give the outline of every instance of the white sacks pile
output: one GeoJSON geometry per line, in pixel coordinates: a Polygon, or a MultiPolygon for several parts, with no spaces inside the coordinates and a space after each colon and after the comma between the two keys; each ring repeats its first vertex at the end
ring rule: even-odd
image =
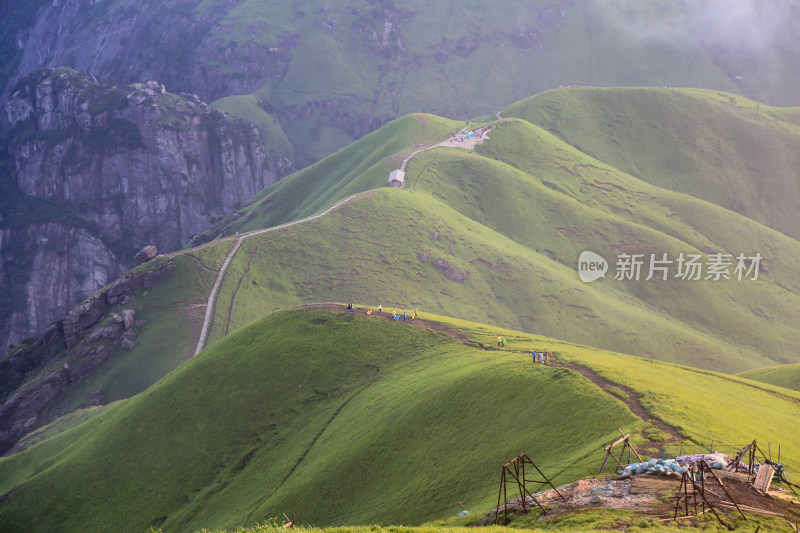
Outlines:
{"type": "Polygon", "coordinates": [[[649,459],[651,460],[639,463],[634,463],[625,467],[621,473],[622,475],[645,474],[652,474],[678,477],[682,476],[688,467],[680,463],[675,459],[649,459]]]}

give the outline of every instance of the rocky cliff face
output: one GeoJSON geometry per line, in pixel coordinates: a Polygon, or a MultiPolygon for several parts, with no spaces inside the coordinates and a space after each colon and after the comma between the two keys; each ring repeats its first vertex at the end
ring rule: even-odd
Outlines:
{"type": "Polygon", "coordinates": [[[163,85],[153,82],[117,88],[101,85],[94,77],[63,68],[42,71],[24,80],[12,94],[6,106],[7,117],[12,126],[9,144],[17,184],[23,195],[79,204],[88,208],[80,217],[96,224],[103,237],[118,241],[124,239],[135,246],[152,242],[161,250],[172,250],[189,240],[191,235],[208,226],[210,219],[228,212],[239,202],[249,198],[287,173],[292,166],[278,154],[271,153],[261,144],[258,132],[252,125],[224,117],[193,96],[167,94],[163,85]]]}
{"type": "MultiPolygon", "coordinates": [[[[148,289],[172,273],[175,268],[174,260],[162,257],[143,267],[127,273],[68,312],[37,335],[14,347],[0,359],[0,410],[0,454],[4,453],[27,432],[62,414],[54,406],[54,401],[71,385],[89,379],[118,349],[129,350],[134,347],[138,327],[143,323],[136,318],[136,310],[125,306],[139,290],[148,289]]],[[[85,403],[93,406],[103,402],[103,389],[95,389],[85,403]]],[[[25,447],[23,441],[12,452],[25,447]]]]}
{"type": "Polygon", "coordinates": [[[4,109],[12,127],[7,138],[6,162],[11,175],[0,177],[31,211],[6,217],[0,260],[5,268],[0,276],[4,289],[24,295],[24,302],[8,302],[0,308],[0,344],[4,348],[51,322],[80,300],[112,279],[123,265],[131,265],[134,253],[144,245],[153,244],[162,252],[177,249],[219,218],[292,170],[291,162],[263,145],[254,126],[213,111],[195,96],[170,94],[157,82],[118,87],[101,84],[94,77],[65,68],[37,72],[17,84],[4,109]],[[9,264],[16,267],[16,277],[7,272],[9,264]],[[21,282],[19,270],[31,274],[21,282]],[[56,219],[60,225],[46,224],[56,219]]]}
{"type": "Polygon", "coordinates": [[[23,53],[14,81],[43,67],[69,66],[80,71],[96,73],[120,83],[129,83],[147,79],[157,79],[178,91],[197,93],[205,100],[209,101],[232,94],[250,92],[270,74],[277,59],[265,46],[251,45],[246,52],[248,58],[235,66],[241,75],[225,76],[231,70],[232,50],[226,49],[228,40],[212,31],[243,0],[215,0],[199,7],[197,0],[178,0],[168,3],[150,0],[131,2],[87,0],[59,0],[48,3],[40,9],[33,25],[18,33],[17,42],[23,53]]]}
{"type": "Polygon", "coordinates": [[[56,223],[41,223],[0,230],[0,260],[3,264],[2,273],[7,276],[15,263],[22,262],[25,255],[29,266],[27,283],[15,278],[6,285],[14,297],[24,302],[24,308],[12,311],[9,316],[0,326],[0,339],[4,339],[3,353],[8,344],[18,343],[25,337],[44,329],[56,318],[63,315],[72,305],[105,286],[120,274],[121,266],[117,258],[101,240],[89,234],[85,229],[70,227],[56,223]]]}

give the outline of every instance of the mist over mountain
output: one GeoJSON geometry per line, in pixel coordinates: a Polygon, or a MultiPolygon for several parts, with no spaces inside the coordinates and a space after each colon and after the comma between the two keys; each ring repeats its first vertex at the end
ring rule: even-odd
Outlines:
{"type": "Polygon", "coordinates": [[[800,8],[796,3],[779,0],[743,0],[732,2],[721,0],[709,0],[702,2],[654,2],[644,3],[631,0],[600,0],[595,3],[605,8],[618,29],[637,39],[641,44],[656,43],[690,43],[696,41],[710,47],[721,47],[748,53],[762,53],[771,56],[781,47],[789,47],[789,37],[800,8]]]}
{"type": "MultiPolygon", "coordinates": [[[[783,105],[799,105],[793,87],[800,72],[795,35],[796,22],[800,16],[800,5],[794,2],[781,0],[745,0],[733,2],[710,0],[702,2],[665,2],[645,3],[628,0],[599,0],[596,5],[605,7],[609,23],[639,46],[692,49],[707,54],[718,67],[723,69],[736,88],[732,91],[767,102],[783,105]]],[[[673,84],[684,83],[676,79],[673,84]]]]}

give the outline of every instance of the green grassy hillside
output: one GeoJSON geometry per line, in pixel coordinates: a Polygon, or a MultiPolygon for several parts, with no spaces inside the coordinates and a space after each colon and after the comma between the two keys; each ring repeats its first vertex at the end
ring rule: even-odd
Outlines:
{"type": "MultiPolygon", "coordinates": [[[[712,200],[741,184],[749,190],[763,190],[763,197],[781,197],[779,182],[765,182],[748,169],[762,161],[753,149],[741,149],[753,132],[753,118],[715,93],[687,90],[633,89],[573,89],[541,94],[505,111],[522,118],[493,121],[489,140],[472,153],[447,145],[420,153],[407,166],[406,185],[413,205],[372,208],[377,199],[359,199],[359,217],[341,223],[317,222],[326,235],[301,235],[293,228],[286,240],[265,245],[249,241],[244,250],[254,258],[281,255],[280,269],[270,268],[266,277],[259,273],[263,258],[235,268],[236,275],[222,290],[231,319],[216,311],[214,339],[262,315],[261,303],[275,302],[271,308],[329,299],[344,301],[357,296],[455,314],[470,319],[541,333],[630,353],[728,371],[797,361],[798,285],[800,244],[793,238],[776,230],[769,217],[727,209],[712,200]],[[630,127],[613,147],[627,158],[617,166],[591,155],[603,141],[594,123],[574,128],[572,146],[536,123],[535,110],[555,107],[539,103],[561,98],[577,108],[572,115],[583,116],[583,108],[599,114],[631,115],[659,107],[704,125],[694,134],[712,140],[720,113],[727,113],[726,132],[714,146],[684,147],[693,156],[685,176],[724,160],[726,169],[745,169],[739,174],[685,187],[674,172],[672,148],[660,137],[634,134],[647,126],[630,127]],[[674,279],[680,254],[700,254],[705,262],[713,252],[729,254],[733,263],[739,254],[763,256],[758,280],[746,279],[726,281],[674,279]],[[416,255],[425,256],[431,246],[457,257],[456,238],[427,241],[448,231],[458,234],[477,251],[462,256],[458,268],[473,277],[442,290],[432,278],[411,278],[403,271],[422,268],[416,255]],[[611,264],[606,279],[589,287],[574,276],[578,257],[583,250],[597,251],[611,264]],[[638,252],[645,258],[640,282],[614,280],[617,255],[638,252]],[[670,280],[647,280],[650,254],[666,254],[671,261],[670,280]],[[558,267],[567,280],[558,292],[538,282],[534,271],[548,272],[558,267]],[[496,249],[501,236],[522,247],[509,254],[496,249]],[[502,265],[527,255],[530,259],[514,273],[502,265]],[[650,179],[643,179],[631,162],[647,161],[650,179]],[[483,227],[473,235],[462,232],[473,222],[483,227]],[[631,318],[619,309],[632,304],[638,307],[631,318]],[[439,214],[440,221],[427,221],[430,212],[439,214]],[[606,94],[609,102],[594,101],[606,94]]],[[[387,155],[394,149],[411,150],[415,144],[428,145],[446,136],[451,122],[429,131],[425,142],[408,142],[410,134],[436,121],[426,116],[409,116],[265,191],[230,228],[245,231],[307,216],[357,191],[384,186],[387,173],[403,159],[387,155]],[[402,149],[388,142],[398,136],[407,143],[402,149]]],[[[758,117],[784,116],[759,126],[786,147],[795,142],[794,111],[763,107],[758,117]]],[[[786,159],[771,161],[770,172],[788,181],[796,172],[786,159]]],[[[785,214],[793,212],[793,195],[787,194],[785,214]]]]}
{"type": "MultiPolygon", "coordinates": [[[[414,151],[438,143],[463,127],[465,123],[419,113],[402,117],[317,163],[293,174],[290,179],[282,180],[255,197],[240,213],[238,220],[233,223],[232,228],[242,232],[268,227],[314,214],[353,194],[380,187],[385,186],[391,171],[401,166],[403,160],[414,151]]],[[[219,226],[206,232],[206,239],[218,236],[219,228],[227,225],[224,220],[219,226]]]]}
{"type": "MultiPolygon", "coordinates": [[[[358,301],[451,314],[477,321],[516,328],[626,352],[713,369],[736,369],[768,364],[780,345],[793,341],[794,296],[785,294],[770,305],[780,305],[784,316],[757,317],[746,307],[727,305],[729,296],[764,306],[773,295],[784,292],[768,281],[673,282],[629,283],[610,280],[592,284],[581,283],[573,267],[548,256],[547,249],[529,241],[518,242],[478,222],[444,204],[426,193],[385,189],[340,208],[319,220],[246,239],[229,269],[218,295],[210,337],[215,340],[254,320],[267,310],[316,301],[358,301]],[[780,342],[769,338],[768,331],[781,331],[780,342]],[[695,297],[694,306],[681,306],[681,302],[695,297]]],[[[664,242],[665,250],[678,250],[679,245],[652,231],[609,216],[608,227],[647,236],[653,243],[664,242]]],[[[518,227],[536,233],[540,238],[566,240],[559,231],[544,232],[534,218],[518,227]]],[[[565,201],[566,206],[553,205],[569,219],[571,204],[585,220],[596,221],[597,214],[565,201]]],[[[483,205],[506,205],[489,197],[483,205]]],[[[519,209],[500,209],[504,213],[520,213],[519,209]]],[[[466,179],[464,172],[450,174],[466,179]]],[[[787,351],[779,357],[793,357],[787,351]]]]}
{"type": "Polygon", "coordinates": [[[640,88],[615,89],[584,88],[547,92],[521,101],[504,110],[504,115],[519,117],[540,126],[564,141],[603,162],[651,184],[706,200],[764,224],[795,238],[799,237],[800,189],[796,155],[800,142],[800,125],[797,120],[797,110],[771,107],[735,95],[713,91],[640,88]]]}
{"type": "Polygon", "coordinates": [[[745,444],[754,438],[781,444],[788,468],[797,469],[798,393],[744,380],[577,346],[554,340],[440,317],[428,317],[453,330],[450,334],[380,317],[312,309],[277,312],[219,341],[147,390],[9,458],[0,459],[0,523],[14,530],[59,531],[113,530],[140,531],[154,525],[168,531],[255,524],[284,512],[312,524],[400,523],[415,524],[456,513],[458,500],[477,513],[495,504],[499,466],[526,451],[556,484],[572,480],[600,467],[603,445],[616,438],[618,426],[634,433],[637,446],[646,451],[651,426],[631,413],[612,390],[606,391],[569,369],[530,364],[531,349],[549,349],[565,363],[579,363],[638,393],[650,414],[681,430],[686,448],[713,439],[745,444]],[[510,341],[504,349],[481,349],[466,344],[491,346],[498,332],[510,341]]]}
{"type": "Polygon", "coordinates": [[[790,364],[756,369],[740,373],[739,376],[753,380],[771,384],[789,389],[800,391],[800,364],[790,364]]]}
{"type": "Polygon", "coordinates": [[[294,155],[294,148],[274,115],[267,112],[259,104],[266,96],[259,98],[260,95],[238,95],[224,98],[216,101],[212,106],[215,110],[252,122],[258,129],[262,140],[269,150],[283,153],[291,159],[294,155]]]}

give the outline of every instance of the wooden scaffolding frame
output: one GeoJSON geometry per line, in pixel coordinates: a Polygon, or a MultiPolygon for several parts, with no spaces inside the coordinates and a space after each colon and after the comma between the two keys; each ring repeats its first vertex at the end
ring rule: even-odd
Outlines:
{"type": "Polygon", "coordinates": [[[549,485],[559,496],[566,503],[566,499],[526,454],[522,454],[503,465],[501,475],[501,479],[495,518],[495,524],[497,525],[499,521],[501,502],[502,500],[503,514],[503,525],[508,524],[508,504],[507,483],[515,483],[518,494],[522,505],[523,511],[527,511],[527,498],[529,497],[541,510],[543,514],[547,514],[546,510],[536,499],[532,493],[528,490],[527,485],[530,483],[549,485]],[[533,479],[529,478],[527,472],[532,472],[530,468],[526,469],[526,465],[533,468],[541,477],[541,479],[533,479]]]}
{"type": "Polygon", "coordinates": [[[728,491],[720,478],[714,474],[713,469],[704,462],[700,461],[685,471],[682,476],[674,513],[672,520],[702,515],[708,511],[712,512],[719,522],[730,530],[731,526],[725,523],[716,511],[706,495],[707,488],[705,479],[713,480],[722,490],[729,501],[719,502],[734,506],[745,520],[748,520],[743,511],[728,491]],[[679,518],[678,513],[682,506],[685,514],[679,518]]]}
{"type": "Polygon", "coordinates": [[[756,478],[755,465],[758,460],[759,464],[772,466],[779,475],[779,481],[785,483],[794,494],[798,494],[795,488],[800,488],[800,486],[790,482],[782,468],[780,468],[780,445],[778,449],[777,461],[773,462],[771,459],[771,446],[769,455],[765,454],[763,450],[758,447],[757,440],[754,440],[745,446],[735,457],[731,462],[729,466],[732,471],[736,471],[737,467],[741,464],[742,459],[747,455],[747,472],[752,483],[756,484],[756,478]]]}
{"type": "Polygon", "coordinates": [[[638,453],[630,442],[630,434],[626,434],[622,432],[621,428],[617,429],[623,437],[604,447],[606,454],[601,468],[599,474],[604,473],[609,457],[613,458],[621,469],[626,466],[621,461],[624,457],[627,450],[627,464],[631,464],[631,452],[635,455],[639,462],[643,462],[638,453]],[[619,458],[612,452],[613,448],[622,443],[623,445],[619,458]]]}

